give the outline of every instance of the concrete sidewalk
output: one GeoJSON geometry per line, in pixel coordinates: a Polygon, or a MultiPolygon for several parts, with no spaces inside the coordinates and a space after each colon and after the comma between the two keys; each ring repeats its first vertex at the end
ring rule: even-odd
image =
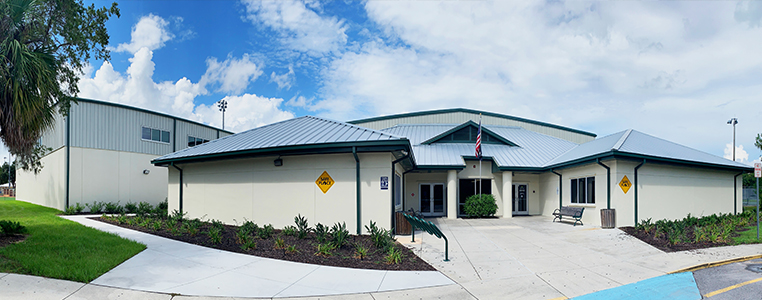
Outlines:
{"type": "MultiPolygon", "coordinates": [[[[416,234],[416,244],[410,245],[418,255],[459,284],[479,299],[536,299],[571,298],[663,275],[673,271],[704,263],[762,253],[762,245],[741,245],[680,252],[665,253],[628,235],[617,229],[604,229],[594,226],[573,226],[567,223],[552,223],[552,217],[542,216],[531,216],[506,219],[432,219],[450,240],[449,262],[444,262],[444,241],[426,234],[416,234]]],[[[410,237],[397,237],[400,242],[409,243],[410,237]]]]}
{"type": "Polygon", "coordinates": [[[65,218],[145,244],[148,248],[93,281],[94,285],[152,292],[199,296],[246,297],[275,298],[370,293],[428,287],[454,284],[454,282],[438,271],[391,271],[342,268],[291,262],[247,255],[198,246],[135,231],[88,219],[84,216],[70,216],[65,218]]]}

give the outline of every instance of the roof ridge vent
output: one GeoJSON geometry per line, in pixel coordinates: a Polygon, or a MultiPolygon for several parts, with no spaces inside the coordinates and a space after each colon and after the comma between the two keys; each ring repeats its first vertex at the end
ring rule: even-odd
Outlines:
{"type": "Polygon", "coordinates": [[[618,151],[620,151],[619,150],[623,144],[627,139],[633,130],[634,129],[628,129],[617,142],[612,148],[611,150],[618,151]]]}

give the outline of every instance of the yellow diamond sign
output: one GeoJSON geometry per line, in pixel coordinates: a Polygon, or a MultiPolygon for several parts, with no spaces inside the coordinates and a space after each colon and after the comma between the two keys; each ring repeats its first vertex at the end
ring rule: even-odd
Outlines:
{"type": "Polygon", "coordinates": [[[632,185],[626,175],[625,175],[619,183],[619,185],[625,194],[627,193],[631,186],[632,185]]]}
{"type": "Polygon", "coordinates": [[[335,182],[327,172],[328,171],[324,171],[315,182],[324,194],[330,189],[335,182]]]}

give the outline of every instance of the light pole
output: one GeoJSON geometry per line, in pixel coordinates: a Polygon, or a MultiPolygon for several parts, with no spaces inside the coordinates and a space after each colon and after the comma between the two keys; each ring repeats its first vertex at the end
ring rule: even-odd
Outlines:
{"type": "Polygon", "coordinates": [[[225,126],[224,115],[225,117],[225,112],[227,108],[227,101],[223,99],[217,102],[219,109],[222,113],[222,128],[224,131],[225,126]]]}
{"type": "Polygon", "coordinates": [[[736,128],[735,130],[736,125],[738,122],[737,118],[732,118],[726,123],[733,125],[733,147],[732,151],[733,155],[733,161],[735,161],[735,142],[736,128]]]}
{"type": "Polygon", "coordinates": [[[4,162],[7,158],[8,160],[7,165],[8,171],[8,175],[7,180],[8,186],[5,191],[3,191],[4,196],[7,192],[8,195],[10,191],[11,182],[10,175],[10,158],[8,157],[4,157],[4,162]]]}

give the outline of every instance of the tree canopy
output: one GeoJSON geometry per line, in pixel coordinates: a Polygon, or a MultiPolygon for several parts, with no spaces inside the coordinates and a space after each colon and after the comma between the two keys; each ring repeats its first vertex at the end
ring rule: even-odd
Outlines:
{"type": "MultiPolygon", "coordinates": [[[[109,37],[104,23],[113,15],[120,16],[116,2],[107,8],[97,8],[93,5],[85,6],[81,0],[3,0],[0,4],[0,137],[11,153],[17,156],[24,166],[42,166],[34,161],[43,147],[37,143],[43,133],[52,127],[57,112],[66,115],[78,92],[79,75],[89,58],[109,60],[108,41],[109,37]]],[[[32,168],[35,172],[40,170],[32,168]]]]}

